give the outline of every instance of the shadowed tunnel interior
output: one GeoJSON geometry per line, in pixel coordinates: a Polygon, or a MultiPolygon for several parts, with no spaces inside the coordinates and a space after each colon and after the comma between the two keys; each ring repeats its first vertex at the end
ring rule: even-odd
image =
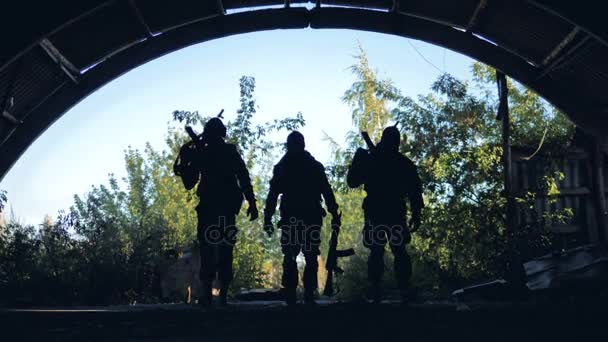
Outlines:
{"type": "Polygon", "coordinates": [[[603,140],[607,132],[608,102],[603,92],[608,76],[608,66],[605,62],[608,51],[608,31],[603,23],[599,2],[582,6],[575,2],[557,3],[547,1],[451,0],[327,0],[319,1],[233,0],[201,1],[87,0],[70,3],[43,2],[27,0],[6,5],[5,13],[11,13],[0,24],[5,39],[0,55],[0,178],[4,176],[15,162],[41,133],[70,108],[100,87],[124,73],[146,62],[186,46],[231,35],[272,29],[335,28],[365,30],[417,39],[441,46],[469,56],[492,66],[533,89],[566,113],[579,126],[603,140]]]}

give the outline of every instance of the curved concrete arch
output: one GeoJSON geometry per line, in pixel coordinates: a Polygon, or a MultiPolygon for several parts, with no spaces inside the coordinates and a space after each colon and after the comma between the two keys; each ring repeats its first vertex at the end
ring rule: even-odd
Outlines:
{"type": "MultiPolygon", "coordinates": [[[[265,9],[235,13],[227,15],[214,15],[173,28],[158,35],[150,34],[123,47],[102,58],[101,62],[72,79],[64,77],[43,96],[25,108],[16,122],[5,137],[0,137],[0,179],[5,174],[31,143],[70,108],[100,87],[132,69],[149,61],[187,46],[232,35],[266,30],[311,28],[316,29],[333,28],[362,30],[395,35],[420,40],[447,48],[471,57],[501,70],[513,78],[535,90],[553,104],[568,114],[574,122],[598,136],[604,136],[608,130],[605,126],[606,116],[604,98],[580,98],[581,92],[577,91],[576,85],[546,77],[548,64],[539,69],[539,65],[528,58],[531,54],[503,46],[472,33],[471,29],[455,23],[399,11],[382,11],[358,8],[324,7],[309,9],[301,7],[265,9]]],[[[60,56],[55,62],[68,74],[70,70],[62,61],[60,56]]],[[[582,37],[579,44],[590,44],[588,37],[582,37]]],[[[466,25],[474,25],[475,14],[466,25]]],[[[568,46],[577,42],[573,37],[574,42],[565,42],[568,46]]],[[[600,45],[600,51],[604,52],[604,46],[600,45]]],[[[16,63],[18,58],[8,62],[16,63]]],[[[578,35],[576,26],[574,36],[578,35]]],[[[557,50],[557,54],[566,54],[557,50]]],[[[555,52],[559,46],[550,51],[555,52]]]]}

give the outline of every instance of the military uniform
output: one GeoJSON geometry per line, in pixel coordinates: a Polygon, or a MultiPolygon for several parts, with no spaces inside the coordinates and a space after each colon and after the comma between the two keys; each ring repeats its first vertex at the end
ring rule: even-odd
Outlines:
{"type": "Polygon", "coordinates": [[[354,157],[347,176],[348,185],[353,188],[363,185],[367,195],[363,202],[364,218],[363,243],[370,251],[368,262],[368,278],[372,286],[378,291],[384,268],[384,252],[387,242],[394,256],[394,268],[398,283],[402,293],[408,289],[411,272],[411,261],[406,249],[406,244],[410,242],[411,238],[406,217],[406,200],[410,200],[413,222],[419,222],[423,205],[421,184],[416,167],[410,159],[399,153],[397,149],[384,149],[380,145],[373,152],[363,149],[358,149],[354,157]]]}
{"type": "Polygon", "coordinates": [[[318,262],[317,257],[320,253],[320,238],[322,222],[325,212],[321,204],[322,195],[330,214],[337,215],[338,206],[333,192],[329,184],[323,165],[317,161],[307,151],[287,152],[274,168],[264,214],[268,226],[275,210],[279,194],[281,194],[279,229],[281,229],[281,243],[283,255],[283,265],[282,286],[294,296],[298,282],[297,257],[301,250],[306,262],[303,279],[305,290],[305,299],[311,301],[318,286],[317,281],[318,262]]]}
{"type": "Polygon", "coordinates": [[[200,276],[202,291],[202,303],[209,303],[211,298],[211,291],[212,283],[216,275],[221,284],[220,294],[225,302],[228,287],[233,277],[232,263],[233,259],[233,249],[236,242],[237,229],[236,224],[236,216],[239,212],[244,198],[249,202],[250,209],[255,210],[257,218],[257,209],[255,209],[255,199],[248,170],[242,158],[235,145],[225,143],[223,139],[217,139],[198,148],[186,145],[189,150],[181,153],[182,158],[190,158],[191,162],[181,173],[186,187],[193,187],[199,179],[197,191],[200,201],[196,209],[198,216],[197,232],[200,248],[201,263],[200,276]]]}

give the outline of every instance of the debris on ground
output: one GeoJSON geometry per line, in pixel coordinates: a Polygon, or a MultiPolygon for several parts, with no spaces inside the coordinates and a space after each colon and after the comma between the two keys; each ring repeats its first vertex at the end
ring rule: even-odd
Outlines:
{"type": "Polygon", "coordinates": [[[566,290],[571,289],[596,287],[602,284],[608,277],[608,253],[604,247],[597,245],[586,245],[556,253],[548,254],[524,263],[524,267],[527,278],[527,287],[532,291],[540,290],[559,289],[566,290]]]}

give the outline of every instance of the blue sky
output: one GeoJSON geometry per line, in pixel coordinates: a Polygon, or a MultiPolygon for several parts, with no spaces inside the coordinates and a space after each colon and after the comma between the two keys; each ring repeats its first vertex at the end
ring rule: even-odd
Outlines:
{"type": "Polygon", "coordinates": [[[405,94],[414,96],[428,92],[430,85],[440,73],[440,69],[466,80],[473,60],[445,49],[405,38],[366,32],[346,30],[318,30],[306,29],[262,32],[233,36],[192,46],[150,62],[118,78],[82,101],[68,112],[35,141],[0,183],[0,188],[8,192],[10,210],[22,221],[34,224],[41,222],[45,214],[55,215],[72,204],[74,194],[84,194],[94,185],[106,183],[108,174],[113,173],[119,177],[124,176],[124,150],[129,146],[142,149],[147,141],[162,150],[168,121],[174,109],[196,110],[212,116],[224,107],[226,120],[234,117],[239,97],[238,79],[243,75],[255,76],[257,82],[256,95],[259,107],[257,120],[261,122],[302,112],[308,125],[303,129],[309,150],[322,162],[328,159],[328,146],[322,141],[323,130],[340,142],[351,125],[349,109],[339,98],[354,80],[348,69],[360,43],[367,51],[371,63],[382,77],[390,78],[405,94]],[[420,57],[411,44],[415,46],[434,67],[420,57]]]}

